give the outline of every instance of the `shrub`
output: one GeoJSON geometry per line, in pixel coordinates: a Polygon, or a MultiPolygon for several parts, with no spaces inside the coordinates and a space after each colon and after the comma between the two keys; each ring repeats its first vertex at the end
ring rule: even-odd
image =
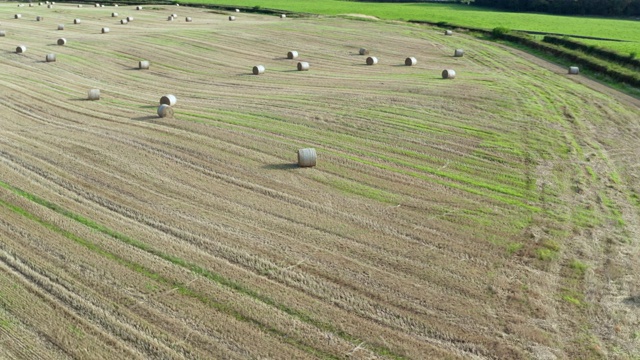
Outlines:
{"type": "Polygon", "coordinates": [[[508,34],[511,30],[505,27],[497,27],[492,30],[492,34],[496,37],[500,37],[502,35],[508,34]]]}

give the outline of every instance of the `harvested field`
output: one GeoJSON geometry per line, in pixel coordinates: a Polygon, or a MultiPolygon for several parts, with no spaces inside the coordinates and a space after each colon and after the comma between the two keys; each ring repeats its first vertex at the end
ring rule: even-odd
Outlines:
{"type": "Polygon", "coordinates": [[[22,8],[23,19],[12,19],[16,4],[0,4],[0,22],[7,35],[0,40],[0,207],[0,346],[8,358],[199,359],[425,359],[632,358],[640,356],[637,344],[640,305],[638,236],[640,232],[640,108],[637,101],[611,91],[601,92],[580,76],[569,76],[564,68],[551,70],[509,49],[459,34],[445,37],[440,29],[383,21],[368,22],[338,18],[292,19],[241,13],[230,23],[227,15],[181,6],[179,15],[194,17],[196,22],[166,22],[169,6],[118,6],[120,18],[135,14],[136,20],[122,27],[110,15],[113,9],[56,4],[55,9],[22,8]],[[64,30],[67,46],[55,47],[57,62],[42,61],[58,37],[55,24],[71,23],[75,17],[83,21],[64,30]],[[316,148],[318,161],[314,168],[298,168],[295,157],[300,148],[316,148]],[[159,96],[175,94],[174,117],[159,118],[156,113],[159,96]],[[385,62],[367,67],[357,52],[363,46],[385,62]],[[100,101],[86,101],[88,89],[101,89],[100,101]],[[440,79],[445,68],[456,69],[455,81],[440,79]],[[313,71],[296,72],[297,61],[310,62],[313,71]],[[269,69],[260,77],[250,73],[256,63],[269,69]],[[303,56],[292,61],[282,55],[295,48],[303,56]],[[406,53],[419,59],[415,66],[403,66],[406,53]],[[140,58],[154,64],[147,71],[138,70],[140,58]],[[18,43],[29,47],[24,55],[13,52],[18,43]],[[465,48],[465,57],[453,58],[455,48],[465,48]],[[48,21],[35,22],[37,11],[48,21]]]}

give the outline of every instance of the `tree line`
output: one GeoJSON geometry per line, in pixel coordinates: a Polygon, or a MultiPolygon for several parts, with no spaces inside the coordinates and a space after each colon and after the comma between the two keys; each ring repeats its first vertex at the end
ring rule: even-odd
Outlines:
{"type": "Polygon", "coordinates": [[[640,16],[640,0],[477,0],[465,1],[460,1],[466,3],[472,2],[477,6],[484,6],[520,12],[537,12],[568,15],[587,15],[610,16],[640,16]]]}

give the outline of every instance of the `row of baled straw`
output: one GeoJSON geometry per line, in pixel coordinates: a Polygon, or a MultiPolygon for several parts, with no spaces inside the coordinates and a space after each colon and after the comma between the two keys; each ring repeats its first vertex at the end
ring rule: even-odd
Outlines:
{"type": "MultiPolygon", "coordinates": [[[[454,70],[450,69],[444,69],[441,76],[445,79],[454,79],[456,74],[454,70]]],[[[252,72],[255,75],[261,75],[265,73],[266,69],[264,65],[257,65],[253,67],[252,72]]],[[[301,61],[297,63],[297,71],[308,71],[311,65],[307,62],[301,61]]],[[[417,59],[414,57],[407,57],[404,61],[405,66],[413,66],[417,64],[417,59]]],[[[366,64],[370,66],[378,64],[378,58],[373,56],[366,57],[366,64]]],[[[287,59],[297,59],[299,55],[298,51],[289,51],[287,54],[287,59]]],[[[463,49],[456,49],[453,56],[456,57],[462,57],[464,53],[463,49]]],[[[360,47],[359,52],[360,55],[368,55],[370,54],[369,50],[360,47]]]]}
{"type": "MultiPolygon", "coordinates": [[[[157,110],[157,114],[160,118],[173,117],[174,113],[173,107],[177,101],[175,95],[165,95],[160,100],[160,104],[157,110]]],[[[305,148],[298,150],[297,154],[298,160],[298,165],[302,167],[312,167],[316,165],[317,161],[317,154],[315,148],[305,148]]],[[[91,89],[88,94],[88,100],[100,100],[100,89],[91,89]]],[[[301,61],[296,64],[299,71],[308,71],[310,67],[308,62],[301,61]]],[[[149,69],[151,63],[147,60],[143,60],[138,63],[138,69],[149,69]]],[[[253,68],[253,74],[263,74],[265,70],[264,66],[259,65],[253,68]]],[[[297,59],[300,54],[296,51],[290,51],[286,54],[288,59],[297,59]]],[[[405,60],[405,65],[412,66],[418,62],[415,57],[410,57],[405,60]]],[[[366,61],[368,65],[374,65],[378,63],[377,57],[368,57],[366,61]]],[[[59,45],[67,44],[65,39],[59,39],[59,45]]],[[[370,53],[362,48],[359,53],[363,54],[368,54],[370,53]]],[[[177,18],[177,14],[173,14],[168,17],[172,19],[177,18]]],[[[111,13],[112,17],[117,17],[118,13],[111,13]]],[[[236,20],[233,16],[228,20],[236,20]]],[[[76,24],[81,22],[77,19],[76,24]]],[[[189,17],[187,21],[191,20],[189,17]]],[[[103,27],[103,33],[105,32],[103,27]]]]}
{"type": "MultiPolygon", "coordinates": [[[[160,101],[160,105],[157,110],[157,115],[162,118],[169,117],[173,117],[174,113],[173,107],[177,101],[174,95],[164,95],[160,101]]],[[[316,151],[312,148],[300,149],[298,152],[298,164],[305,167],[316,165],[316,151]]],[[[91,89],[88,95],[88,99],[93,100],[100,100],[100,89],[91,89]]],[[[442,77],[446,79],[454,79],[456,74],[454,70],[446,69],[442,73],[442,77]]],[[[403,63],[407,66],[414,66],[418,63],[416,57],[406,57],[403,63]]],[[[301,61],[296,64],[299,71],[308,71],[310,67],[308,62],[301,61]]],[[[374,56],[368,56],[365,63],[370,66],[378,64],[379,60],[374,56]]],[[[257,75],[265,73],[265,68],[262,64],[253,68],[253,73],[257,75]]],[[[138,63],[140,69],[149,69],[150,64],[148,60],[143,60],[138,63]]],[[[290,51],[286,54],[288,59],[297,59],[300,54],[296,51],[290,51]]],[[[461,49],[456,49],[453,56],[456,57],[462,57],[465,52],[461,49]]],[[[55,61],[55,54],[47,54],[46,61],[55,61]]],[[[369,51],[363,48],[359,50],[359,55],[370,55],[369,51]]],[[[66,39],[62,38],[58,40],[58,45],[66,45],[66,39]]],[[[115,11],[110,15],[114,18],[120,16],[115,11]]],[[[169,16],[170,20],[177,18],[177,14],[173,14],[169,16]]],[[[23,52],[27,49],[21,46],[17,52],[23,52]]],[[[75,19],[73,24],[80,24],[80,19],[75,19]]],[[[57,30],[64,30],[64,25],[59,25],[57,30]]],[[[103,28],[102,33],[110,32],[108,28],[103,28]]],[[[134,17],[127,17],[126,21],[132,21],[134,17]]],[[[35,19],[42,22],[43,18],[39,16],[35,19]]],[[[230,21],[236,20],[234,16],[229,16],[230,21]]],[[[188,17],[184,20],[190,22],[192,18],[188,17]]],[[[450,30],[444,35],[451,35],[450,30]]],[[[22,17],[17,14],[16,19],[22,17]]],[[[136,9],[141,10],[141,6],[136,9]]],[[[573,68],[569,71],[574,71],[573,68]]]]}
{"type": "MultiPolygon", "coordinates": [[[[177,98],[170,94],[160,97],[160,104],[157,109],[157,115],[161,118],[168,118],[173,117],[174,113],[173,106],[177,103],[177,98]]],[[[301,167],[311,167],[316,165],[316,153],[314,148],[306,148],[298,150],[298,162],[301,167]]],[[[101,100],[101,89],[89,89],[87,99],[93,101],[101,100]]],[[[148,70],[150,67],[150,62],[147,60],[141,60],[138,64],[138,68],[142,70],[148,70]]],[[[56,61],[56,54],[47,54],[45,58],[47,62],[52,62],[56,61]]],[[[23,53],[27,51],[26,46],[21,45],[16,48],[16,53],[23,53]]],[[[67,45],[67,38],[59,38],[56,43],[61,46],[67,45]]],[[[308,63],[302,63],[298,65],[300,70],[308,70],[309,66],[308,63]]],[[[134,17],[128,17],[120,21],[123,24],[132,21],[134,17]]],[[[57,30],[61,31],[65,29],[65,24],[58,24],[57,30]]],[[[72,22],[77,25],[81,24],[81,19],[77,18],[72,22]]],[[[116,12],[112,12],[110,17],[116,18],[120,15],[116,12]]],[[[108,33],[110,28],[103,27],[101,33],[108,33]]],[[[173,14],[169,16],[170,21],[177,18],[177,14],[173,14]]],[[[22,14],[16,14],[14,18],[18,19],[22,18],[22,14]]],[[[43,17],[39,16],[35,19],[38,21],[44,21],[43,17]]],[[[185,21],[190,22],[193,20],[189,17],[185,17],[185,21]]],[[[230,16],[229,20],[234,21],[236,17],[230,16]]],[[[96,7],[104,7],[104,5],[96,4],[96,7]]],[[[135,9],[140,10],[143,8],[139,6],[135,9]]],[[[5,36],[5,32],[1,31],[2,36],[5,36]]],[[[280,18],[285,18],[284,13],[280,18]]]]}
{"type": "MultiPolygon", "coordinates": [[[[50,53],[45,56],[45,62],[56,62],[56,54],[50,53]]],[[[26,45],[20,45],[16,47],[15,53],[24,54],[27,50],[26,45]]],[[[59,38],[57,41],[57,45],[66,45],[68,41],[64,38],[59,38]]],[[[120,22],[124,24],[134,20],[134,17],[128,16],[120,22]]],[[[101,27],[101,33],[105,34],[110,32],[109,27],[101,27]]],[[[65,30],[65,24],[57,24],[57,30],[60,31],[65,30]]],[[[82,19],[75,18],[72,23],[78,25],[82,23],[82,19]]],[[[92,91],[93,95],[89,98],[94,99],[99,98],[99,92],[96,96],[96,91],[92,91]]],[[[23,19],[22,14],[15,14],[13,19],[23,19]]],[[[7,34],[5,30],[0,30],[0,37],[5,37],[7,34]]],[[[40,16],[36,16],[36,21],[43,21],[44,17],[40,16]]],[[[49,8],[56,2],[46,2],[49,8]]],[[[112,12],[111,17],[118,17],[118,13],[112,12]]],[[[103,7],[105,6],[96,2],[95,7],[103,7]]],[[[142,6],[137,6],[136,10],[142,10],[142,6]]],[[[82,4],[77,4],[78,8],[82,7],[82,4]]],[[[29,3],[30,7],[33,7],[33,3],[29,3]]],[[[114,3],[113,7],[118,7],[118,5],[114,3]]],[[[41,2],[37,5],[42,6],[41,2]]]]}

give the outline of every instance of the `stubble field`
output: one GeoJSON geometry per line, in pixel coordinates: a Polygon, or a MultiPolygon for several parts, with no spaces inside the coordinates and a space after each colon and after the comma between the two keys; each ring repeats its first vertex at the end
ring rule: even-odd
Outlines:
{"type": "Polygon", "coordinates": [[[1,3],[0,84],[0,346],[4,357],[31,359],[99,358],[280,359],[637,358],[640,290],[637,286],[640,195],[640,108],[637,101],[512,50],[459,34],[445,36],[437,29],[400,23],[349,20],[338,18],[287,19],[239,13],[233,23],[223,14],[195,8],[165,6],[84,8],[61,4],[20,8],[1,3]],[[166,94],[177,96],[174,119],[154,116],[159,98],[166,94]],[[316,168],[298,168],[296,150],[313,146],[319,154],[316,168]],[[357,50],[366,47],[381,63],[369,67],[357,50]],[[439,74],[446,68],[456,69],[457,79],[444,81],[439,74]],[[100,101],[86,101],[88,89],[101,89],[100,101]],[[297,60],[309,61],[310,72],[296,72],[297,60]],[[265,65],[265,75],[251,75],[253,65],[265,65]],[[137,70],[139,59],[151,61],[150,70],[137,70]],[[403,66],[407,56],[417,57],[417,66],[403,66]],[[285,59],[291,49],[300,52],[299,60],[285,59]],[[57,54],[57,63],[44,62],[47,53],[57,54]],[[453,58],[455,48],[464,48],[465,57],[453,58]],[[25,54],[14,53],[17,45],[27,46],[25,54]],[[135,17],[129,24],[118,23],[125,16],[135,17]],[[61,36],[68,40],[65,46],[55,45],[61,36]]]}

